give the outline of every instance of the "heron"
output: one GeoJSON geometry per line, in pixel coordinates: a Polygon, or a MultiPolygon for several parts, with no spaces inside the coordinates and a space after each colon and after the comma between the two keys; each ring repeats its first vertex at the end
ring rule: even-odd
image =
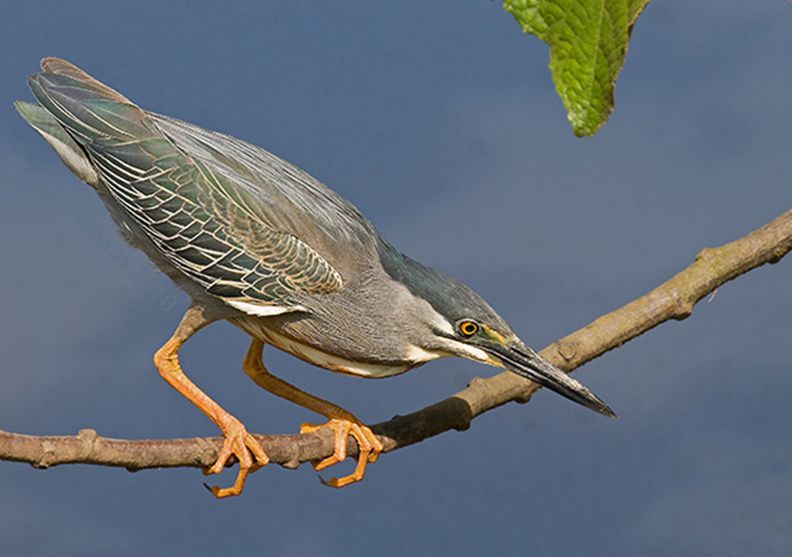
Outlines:
{"type": "Polygon", "coordinates": [[[249,474],[270,461],[260,442],[233,416],[188,378],[179,364],[178,351],[195,333],[212,323],[225,319],[252,337],[241,368],[255,383],[266,390],[327,418],[326,424],[302,424],[301,433],[330,429],[333,435],[333,454],[313,464],[318,471],[344,461],[350,436],[359,446],[354,472],[327,480],[331,487],[342,487],[363,479],[368,464],[376,461],[384,446],[370,428],[348,410],[302,390],[271,373],[263,364],[262,351],[268,344],[324,369],[360,377],[381,378],[398,375],[435,359],[454,356],[508,370],[605,416],[614,417],[613,410],[592,392],[525,344],[505,321],[479,294],[460,282],[405,255],[392,246],[354,206],[312,176],[274,154],[239,139],[143,109],[71,63],[49,56],[28,82],[37,103],[16,101],[15,109],[41,135],[73,173],[95,190],[128,242],[145,253],[157,267],[190,296],[191,303],[171,337],[154,353],[154,364],[163,378],[221,429],[223,443],[208,473],[218,474],[235,458],[239,468],[233,485],[209,488],[217,498],[240,495],[249,474]]]}

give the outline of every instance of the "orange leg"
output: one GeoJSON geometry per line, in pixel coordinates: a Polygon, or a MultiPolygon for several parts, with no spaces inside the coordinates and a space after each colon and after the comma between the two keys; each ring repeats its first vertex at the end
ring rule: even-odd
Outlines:
{"type": "Polygon", "coordinates": [[[178,350],[193,334],[211,322],[199,307],[191,307],[186,313],[173,335],[155,354],[154,361],[159,373],[170,385],[191,402],[219,427],[225,439],[216,461],[206,472],[210,474],[219,474],[233,454],[239,462],[239,470],[235,483],[229,488],[210,487],[211,492],[219,498],[240,494],[249,473],[267,464],[269,459],[258,441],[249,434],[242,423],[226,411],[199,388],[183,373],[178,361],[178,350]]]}
{"type": "Polygon", "coordinates": [[[253,339],[243,363],[244,372],[257,384],[266,390],[274,394],[327,417],[329,421],[323,425],[301,424],[301,433],[313,432],[323,427],[329,427],[334,433],[334,454],[314,464],[315,470],[321,470],[345,460],[348,439],[350,435],[356,440],[359,450],[356,468],[352,474],[339,478],[332,478],[324,483],[330,486],[339,488],[361,480],[364,476],[367,463],[376,461],[383,447],[373,432],[352,414],[339,406],[303,391],[287,382],[273,375],[265,367],[262,360],[263,341],[253,339]]]}

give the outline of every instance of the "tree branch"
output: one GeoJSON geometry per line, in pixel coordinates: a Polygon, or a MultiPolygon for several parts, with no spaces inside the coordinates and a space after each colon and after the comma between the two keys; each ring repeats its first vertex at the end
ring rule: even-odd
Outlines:
{"type": "MultiPolygon", "coordinates": [[[[740,275],[765,264],[777,262],[792,249],[792,210],[788,210],[766,225],[742,238],[718,248],[703,249],[691,265],[650,292],[550,345],[541,352],[544,357],[568,372],[671,319],[682,320],[691,315],[694,305],[705,296],[740,275]]],[[[202,438],[147,440],[127,440],[99,437],[94,430],[82,430],[75,436],[33,436],[0,431],[0,460],[21,461],[42,468],[60,464],[77,463],[124,467],[130,470],[163,467],[208,467],[214,462],[222,438],[202,438]]],[[[452,429],[465,430],[476,416],[512,401],[527,402],[539,386],[508,372],[504,372],[486,379],[474,379],[468,387],[449,398],[406,416],[399,416],[373,427],[388,452],[410,445],[452,429]]],[[[257,435],[273,463],[293,468],[304,462],[321,459],[332,454],[333,444],[329,431],[302,435],[257,435]]],[[[350,442],[349,455],[356,455],[356,446],[350,442]]]]}

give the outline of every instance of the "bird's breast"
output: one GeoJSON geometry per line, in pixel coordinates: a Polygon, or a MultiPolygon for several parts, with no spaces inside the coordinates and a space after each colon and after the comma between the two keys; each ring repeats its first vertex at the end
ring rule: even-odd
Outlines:
{"type": "Polygon", "coordinates": [[[350,359],[330,353],[285,334],[274,327],[268,326],[267,320],[248,316],[240,316],[228,320],[252,336],[276,347],[304,361],[331,371],[367,378],[382,378],[397,375],[407,371],[429,360],[440,356],[424,357],[427,355],[409,354],[403,361],[384,363],[350,359]]]}

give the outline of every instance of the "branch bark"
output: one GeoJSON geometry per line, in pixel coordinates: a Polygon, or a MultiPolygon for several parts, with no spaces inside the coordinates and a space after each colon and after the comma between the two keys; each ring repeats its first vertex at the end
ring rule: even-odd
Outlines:
{"type": "MultiPolygon", "coordinates": [[[[764,264],[777,262],[792,249],[792,210],[788,210],[764,226],[742,238],[717,248],[703,248],[692,264],[650,292],[550,345],[541,352],[544,357],[568,372],[671,319],[682,320],[690,316],[696,303],[725,283],[764,264]]],[[[94,430],[86,429],[73,436],[34,436],[0,431],[0,460],[27,462],[38,468],[77,463],[124,467],[132,471],[149,468],[170,467],[207,467],[214,463],[222,438],[198,438],[147,440],[129,440],[100,437],[94,430]]],[[[475,379],[467,388],[444,400],[408,415],[395,417],[372,428],[381,440],[387,452],[416,443],[452,429],[465,430],[476,416],[512,401],[527,402],[539,386],[507,371],[486,379],[475,379]]],[[[333,449],[331,433],[323,432],[301,435],[257,435],[272,462],[291,468],[329,456],[333,449]]],[[[349,449],[350,456],[356,455],[357,447],[351,442],[349,449]]]]}

